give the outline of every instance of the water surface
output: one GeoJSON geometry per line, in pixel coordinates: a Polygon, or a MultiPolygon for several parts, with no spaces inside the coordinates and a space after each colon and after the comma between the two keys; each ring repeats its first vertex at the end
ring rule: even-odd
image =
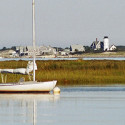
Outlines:
{"type": "Polygon", "coordinates": [[[61,94],[60,96],[51,94],[0,94],[0,125],[43,125],[41,124],[50,125],[125,125],[125,117],[124,119],[125,113],[125,86],[120,86],[122,87],[72,87],[64,88],[66,87],[61,87],[61,94]]]}
{"type": "MultiPolygon", "coordinates": [[[[109,57],[109,58],[104,57],[100,58],[92,57],[93,58],[89,57],[87,58],[82,58],[83,60],[125,60],[125,58],[123,57],[119,57],[115,58],[111,57],[113,58],[109,57]]],[[[36,60],[78,60],[79,58],[36,58],[36,60]]],[[[24,60],[29,61],[27,60],[32,60],[32,58],[0,58],[0,61],[9,61],[13,60],[17,61],[20,60],[24,60]]],[[[81,59],[81,58],[80,58],[80,59],[81,59]]]]}

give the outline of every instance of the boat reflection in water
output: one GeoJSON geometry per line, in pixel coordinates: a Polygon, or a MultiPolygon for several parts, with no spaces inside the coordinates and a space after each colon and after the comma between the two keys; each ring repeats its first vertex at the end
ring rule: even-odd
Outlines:
{"type": "MultiPolygon", "coordinates": [[[[6,125],[10,125],[17,124],[19,125],[24,124],[30,124],[36,125],[37,121],[37,116],[38,111],[42,111],[46,109],[43,109],[47,106],[48,102],[52,104],[52,105],[57,102],[60,98],[60,96],[56,96],[52,94],[0,94],[0,122],[1,124],[5,124],[6,121],[6,125]],[[45,107],[41,107],[41,105],[44,106],[45,104],[45,107]]],[[[43,114],[44,116],[44,111],[43,114]]]]}

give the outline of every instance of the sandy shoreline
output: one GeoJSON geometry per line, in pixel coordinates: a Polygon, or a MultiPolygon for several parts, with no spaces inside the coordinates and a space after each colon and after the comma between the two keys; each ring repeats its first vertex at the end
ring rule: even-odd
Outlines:
{"type": "MultiPolygon", "coordinates": [[[[68,55],[64,56],[58,55],[57,56],[53,55],[37,56],[35,57],[38,58],[125,58],[125,52],[104,52],[102,53],[86,53],[82,54],[68,55]]],[[[6,56],[4,57],[0,57],[3,58],[33,58],[31,56],[27,56],[15,57],[6,56]]]]}

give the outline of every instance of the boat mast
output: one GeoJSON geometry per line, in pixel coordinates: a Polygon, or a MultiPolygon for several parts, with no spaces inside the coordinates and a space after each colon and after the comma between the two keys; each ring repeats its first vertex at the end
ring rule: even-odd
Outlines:
{"type": "Polygon", "coordinates": [[[36,104],[34,99],[33,104],[33,125],[36,125],[36,104]]]}
{"type": "Polygon", "coordinates": [[[33,39],[32,37],[33,41],[33,81],[35,81],[35,56],[36,52],[35,41],[35,0],[32,0],[32,35],[33,39]]]}

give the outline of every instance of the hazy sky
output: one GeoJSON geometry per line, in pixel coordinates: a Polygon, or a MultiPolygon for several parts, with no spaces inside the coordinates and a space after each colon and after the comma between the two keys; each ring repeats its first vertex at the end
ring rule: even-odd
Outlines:
{"type": "MultiPolygon", "coordinates": [[[[121,45],[125,45],[125,0],[35,0],[36,4],[36,41],[37,45],[46,45],[66,47],[72,44],[77,44],[88,45],[90,46],[92,42],[96,39],[96,36],[99,40],[103,40],[104,35],[109,36],[110,44],[121,45]]],[[[8,47],[12,46],[27,45],[32,45],[32,0],[0,0],[0,49],[4,46],[8,47]]]]}

